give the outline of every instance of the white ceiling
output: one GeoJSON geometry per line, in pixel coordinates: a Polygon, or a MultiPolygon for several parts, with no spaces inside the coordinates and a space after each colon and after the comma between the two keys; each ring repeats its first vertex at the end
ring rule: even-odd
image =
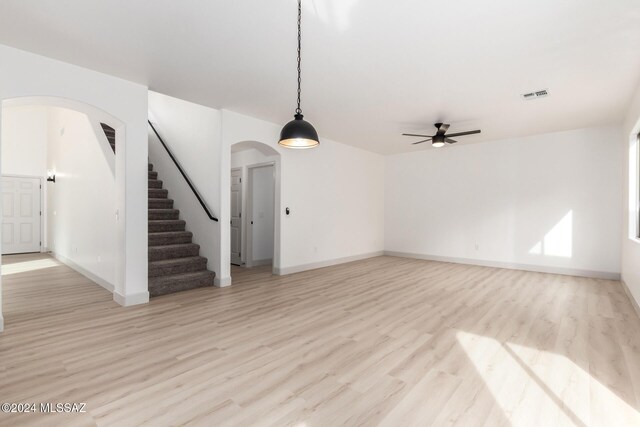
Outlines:
{"type": "MultiPolygon", "coordinates": [[[[314,124],[320,136],[386,154],[428,148],[428,144],[410,146],[415,139],[399,136],[403,132],[433,133],[432,123],[440,120],[452,124],[450,132],[481,128],[484,133],[463,138],[467,143],[620,122],[640,77],[640,0],[458,0],[454,1],[416,0],[303,0],[303,108],[306,118],[314,124]],[[524,102],[518,95],[542,88],[550,89],[550,97],[524,102]]],[[[0,43],[20,48],[148,85],[152,90],[217,108],[223,108],[282,124],[291,119],[295,104],[296,0],[207,1],[203,0],[37,0],[3,0],[0,4],[0,43]]]]}

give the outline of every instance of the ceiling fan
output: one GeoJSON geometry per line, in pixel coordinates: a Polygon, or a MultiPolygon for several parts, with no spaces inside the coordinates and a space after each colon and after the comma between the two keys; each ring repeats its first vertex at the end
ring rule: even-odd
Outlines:
{"type": "Polygon", "coordinates": [[[451,144],[456,143],[456,140],[451,139],[451,137],[454,137],[481,133],[481,130],[477,130],[447,134],[446,133],[450,126],[450,124],[436,123],[434,125],[437,129],[436,134],[432,136],[426,135],[416,134],[412,134],[402,133],[403,136],[421,137],[428,138],[411,144],[414,145],[426,142],[430,140],[432,141],[432,146],[438,148],[444,146],[445,142],[451,144]]]}

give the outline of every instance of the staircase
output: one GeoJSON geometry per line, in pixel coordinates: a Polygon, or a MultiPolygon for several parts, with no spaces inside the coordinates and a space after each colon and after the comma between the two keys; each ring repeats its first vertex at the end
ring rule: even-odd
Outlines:
{"type": "Polygon", "coordinates": [[[103,123],[100,123],[100,124],[111,147],[115,154],[115,129],[103,123]]]}
{"type": "Polygon", "coordinates": [[[185,230],[186,222],[179,219],[179,210],[173,209],[173,200],[168,198],[168,190],[163,189],[163,182],[158,179],[158,173],[153,170],[153,164],[148,164],[148,263],[149,292],[151,297],[207,286],[213,286],[215,273],[207,270],[207,259],[199,255],[199,245],[192,243],[193,234],[185,230]]]}

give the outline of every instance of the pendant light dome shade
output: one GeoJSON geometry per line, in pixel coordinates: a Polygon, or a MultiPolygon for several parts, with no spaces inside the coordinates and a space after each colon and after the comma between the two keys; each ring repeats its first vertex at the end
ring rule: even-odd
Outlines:
{"type": "Polygon", "coordinates": [[[308,122],[304,120],[302,114],[295,114],[294,119],[286,124],[281,131],[279,143],[281,145],[290,148],[303,149],[315,147],[319,145],[319,140],[318,135],[314,127],[308,122]]]}

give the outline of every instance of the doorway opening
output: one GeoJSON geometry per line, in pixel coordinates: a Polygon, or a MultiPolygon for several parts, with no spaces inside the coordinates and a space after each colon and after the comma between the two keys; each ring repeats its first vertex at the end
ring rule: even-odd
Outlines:
{"type": "Polygon", "coordinates": [[[279,259],[279,240],[278,236],[279,224],[279,177],[280,155],[276,150],[265,144],[249,141],[231,145],[230,236],[231,274],[242,272],[237,268],[256,268],[271,272],[279,259]]]}
{"type": "Polygon", "coordinates": [[[48,300],[53,292],[84,293],[80,288],[71,290],[72,285],[54,278],[55,274],[69,267],[89,279],[86,283],[98,284],[93,293],[113,292],[116,285],[119,267],[115,172],[115,144],[119,142],[122,125],[118,120],[88,105],[69,100],[46,97],[29,97],[2,101],[1,109],[2,131],[0,136],[1,232],[0,247],[5,314],[19,320],[23,314],[49,305],[48,300]]]}

